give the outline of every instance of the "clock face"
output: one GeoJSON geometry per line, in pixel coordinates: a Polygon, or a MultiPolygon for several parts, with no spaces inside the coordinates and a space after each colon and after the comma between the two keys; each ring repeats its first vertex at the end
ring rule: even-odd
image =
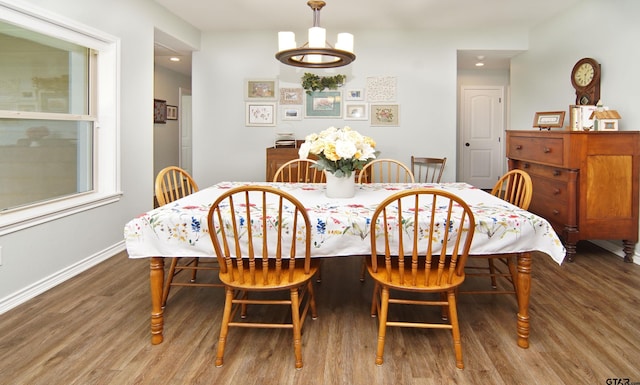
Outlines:
{"type": "Polygon", "coordinates": [[[583,87],[588,85],[593,80],[595,73],[594,67],[589,63],[584,63],[578,67],[574,74],[575,83],[579,86],[583,87]]]}

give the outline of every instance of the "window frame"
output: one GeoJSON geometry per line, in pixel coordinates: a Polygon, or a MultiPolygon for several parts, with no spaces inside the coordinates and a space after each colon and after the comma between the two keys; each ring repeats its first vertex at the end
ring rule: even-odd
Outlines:
{"type": "MultiPolygon", "coordinates": [[[[120,127],[119,104],[120,76],[120,39],[39,8],[20,3],[20,5],[8,0],[0,0],[0,19],[43,34],[90,48],[93,54],[97,52],[97,60],[90,60],[93,67],[89,69],[98,72],[94,78],[97,84],[90,84],[90,113],[95,110],[95,126],[93,132],[93,173],[94,187],[91,191],[31,204],[27,206],[0,211],[0,236],[119,201],[122,195],[120,184],[120,127]]],[[[15,118],[16,112],[2,111],[0,117],[7,118],[15,118]]],[[[38,117],[46,118],[57,114],[37,113],[38,117]]]]}

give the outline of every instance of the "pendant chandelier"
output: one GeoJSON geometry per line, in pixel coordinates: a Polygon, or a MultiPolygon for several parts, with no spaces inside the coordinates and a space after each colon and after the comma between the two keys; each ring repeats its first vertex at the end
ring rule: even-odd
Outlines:
{"type": "Polygon", "coordinates": [[[353,51],[353,35],[348,33],[339,33],[334,48],[326,42],[326,30],[320,27],[320,10],[327,4],[323,1],[319,1],[311,0],[306,3],[313,11],[313,27],[308,30],[308,42],[300,47],[296,47],[295,36],[293,32],[278,32],[279,52],[274,56],[281,62],[288,65],[307,68],[329,68],[345,66],[356,60],[353,51]]]}

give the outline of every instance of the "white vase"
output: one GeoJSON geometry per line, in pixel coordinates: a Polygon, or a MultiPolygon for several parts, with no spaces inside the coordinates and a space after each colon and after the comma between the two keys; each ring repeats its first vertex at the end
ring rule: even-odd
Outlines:
{"type": "Polygon", "coordinates": [[[332,198],[352,198],[355,194],[355,178],[353,173],[348,177],[337,177],[333,174],[329,172],[325,172],[326,178],[326,193],[327,197],[332,198]]]}

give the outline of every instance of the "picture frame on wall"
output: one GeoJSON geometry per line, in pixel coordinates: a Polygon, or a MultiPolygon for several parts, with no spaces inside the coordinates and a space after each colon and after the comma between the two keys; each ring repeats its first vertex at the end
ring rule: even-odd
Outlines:
{"type": "Polygon", "coordinates": [[[399,126],[399,104],[371,104],[370,108],[371,126],[399,126]]]}
{"type": "Polygon", "coordinates": [[[349,103],[345,102],[344,115],[344,120],[369,120],[368,112],[367,103],[349,103]]]}
{"type": "Polygon", "coordinates": [[[154,99],[154,109],[153,111],[154,123],[158,123],[162,124],[166,123],[166,105],[167,107],[166,102],[165,100],[158,99],[154,99]]]}
{"type": "Polygon", "coordinates": [[[339,91],[322,91],[320,92],[312,92],[306,95],[305,114],[306,118],[342,118],[342,93],[339,91]]]}
{"type": "Polygon", "coordinates": [[[281,120],[302,120],[302,106],[294,106],[284,105],[286,106],[281,106],[281,110],[280,114],[281,120]]]}
{"type": "Polygon", "coordinates": [[[246,126],[276,126],[276,103],[264,102],[246,102],[246,126]]]}
{"type": "Polygon", "coordinates": [[[303,88],[280,88],[280,98],[279,103],[282,105],[302,105],[304,101],[303,94],[303,88]]]}
{"type": "Polygon", "coordinates": [[[169,120],[177,120],[178,118],[178,108],[177,106],[167,105],[166,110],[166,119],[169,120]]]}
{"type": "Polygon", "coordinates": [[[275,79],[249,79],[245,81],[245,100],[276,100],[277,83],[275,79]]]}
{"type": "Polygon", "coordinates": [[[364,100],[364,90],[362,89],[350,89],[346,91],[345,92],[345,100],[348,101],[360,101],[364,100]]]}

